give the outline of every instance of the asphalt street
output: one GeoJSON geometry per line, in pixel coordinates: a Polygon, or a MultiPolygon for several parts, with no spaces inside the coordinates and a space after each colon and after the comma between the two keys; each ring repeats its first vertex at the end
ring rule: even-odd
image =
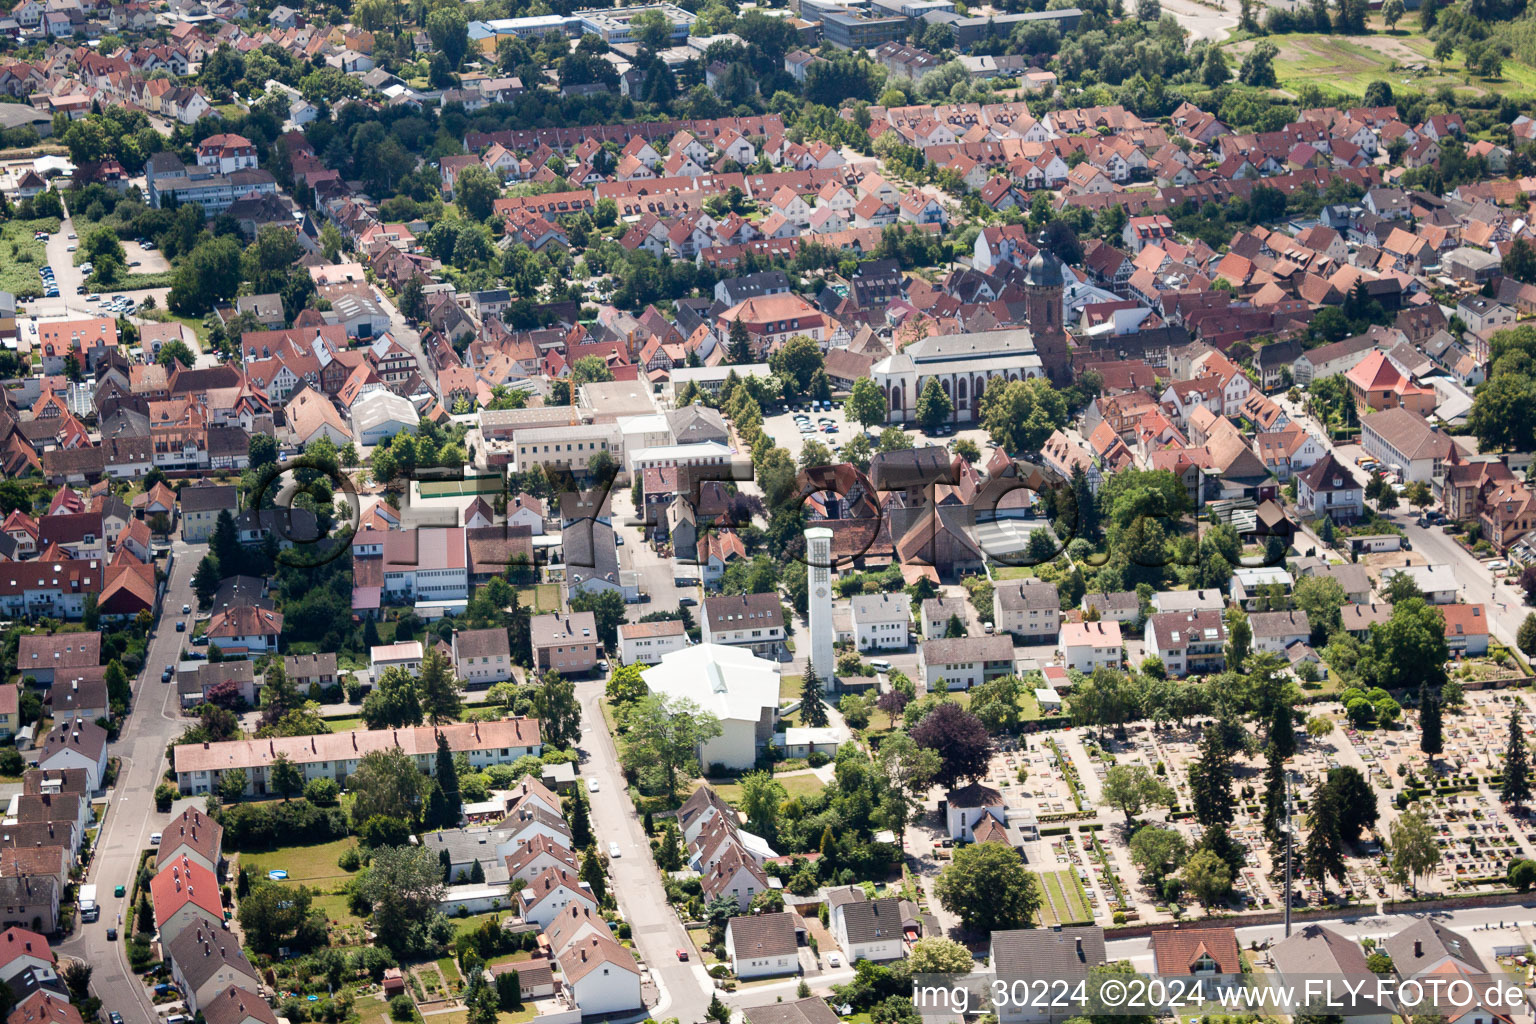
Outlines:
{"type": "MultiPolygon", "coordinates": [[[[608,733],[599,705],[605,686],[598,680],[576,685],[583,710],[580,770],[585,781],[597,780],[598,791],[590,794],[592,823],[599,849],[607,852],[610,843],[617,843],[622,855],[609,861],[610,881],[624,919],[630,924],[633,940],[661,993],[649,1016],[659,1021],[674,1016],[683,1024],[703,1022],[715,985],[692,950],[691,942],[675,910],[667,903],[661,874],[654,861],[648,839],[628,797],[614,738],[608,733]],[[678,959],[677,950],[690,951],[687,963],[678,959]]],[[[720,993],[727,1003],[737,1007],[765,1005],[794,998],[800,979],[792,976],[781,981],[751,985],[732,994],[720,993]]],[[[852,969],[825,971],[808,979],[818,992],[853,979],[852,969]]]]}
{"type": "MultiPolygon", "coordinates": [[[[1385,514],[1407,535],[1412,552],[1431,564],[1448,564],[1462,584],[1461,599],[1469,603],[1483,603],[1486,607],[1493,637],[1509,646],[1514,647],[1518,630],[1529,611],[1519,588],[1504,580],[1496,580],[1488,567],[1438,526],[1417,526],[1418,512],[1406,506],[1385,514]]],[[[1358,445],[1332,445],[1324,427],[1297,405],[1281,394],[1275,399],[1292,418],[1307,428],[1349,469],[1362,488],[1371,475],[1359,466],[1358,460],[1364,453],[1358,445]]]]}
{"type": "Polygon", "coordinates": [[[118,782],[110,794],[110,804],[85,881],[96,884],[103,911],[98,922],[78,925],[74,936],[57,947],[58,953],[83,959],[93,967],[92,988],[107,1010],[122,1013],[126,1024],[154,1024],[156,1017],[145,987],[129,969],[120,918],[128,909],[128,897],[113,898],[114,886],[124,885],[129,896],[141,854],[150,848],[150,834],[164,830],[170,815],[157,812],[152,795],[165,769],[165,749],[186,727],[179,710],[175,685],[159,682],[164,667],[180,660],[179,653],[190,632],[179,633],[173,628],[184,604],[196,604],[190,580],[208,547],[203,544],[191,545],[176,541],[172,546],[174,560],[145,667],[134,683],[134,701],[118,740],[110,746],[109,755],[120,760],[118,782]],[[119,939],[109,942],[105,936],[109,926],[119,929],[119,939]]]}

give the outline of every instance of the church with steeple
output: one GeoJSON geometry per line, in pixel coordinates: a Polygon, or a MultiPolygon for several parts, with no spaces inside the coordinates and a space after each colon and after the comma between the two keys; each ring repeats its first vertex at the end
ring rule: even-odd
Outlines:
{"type": "Polygon", "coordinates": [[[1071,361],[1066,333],[1062,322],[1064,281],[1061,261],[1045,247],[1043,237],[1037,241],[1040,249],[1027,265],[1025,284],[1026,315],[1035,350],[1046,376],[1059,388],[1072,383],[1071,361]]]}

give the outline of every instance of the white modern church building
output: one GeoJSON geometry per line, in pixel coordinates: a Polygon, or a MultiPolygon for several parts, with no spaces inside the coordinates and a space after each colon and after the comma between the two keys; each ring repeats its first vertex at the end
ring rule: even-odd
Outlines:
{"type": "Polygon", "coordinates": [[[703,744],[699,759],[706,770],[715,763],[733,771],[753,768],[758,750],[767,745],[777,728],[780,680],[777,663],[754,655],[745,648],[705,643],[664,654],[659,664],[642,672],[642,678],[652,694],[691,701],[720,719],[721,734],[703,744]]]}

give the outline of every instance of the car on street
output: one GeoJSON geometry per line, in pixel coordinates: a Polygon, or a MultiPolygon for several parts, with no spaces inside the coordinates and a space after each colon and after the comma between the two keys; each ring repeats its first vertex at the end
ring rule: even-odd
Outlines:
{"type": "Polygon", "coordinates": [[[608,846],[608,850],[610,858],[621,858],[621,850],[619,846],[616,842],[610,842],[608,846]]]}
{"type": "Polygon", "coordinates": [[[175,628],[177,632],[185,632],[186,628],[186,623],[182,620],[177,620],[175,628]]]}
{"type": "Polygon", "coordinates": [[[689,953],[683,949],[679,948],[675,950],[676,957],[680,961],[685,962],[689,960],[689,953]]]}
{"type": "Polygon", "coordinates": [[[162,674],[162,683],[169,683],[174,676],[174,672],[172,668],[168,666],[164,670],[162,674]]]}
{"type": "Polygon", "coordinates": [[[123,1024],[123,1019],[120,1013],[116,1011],[111,1011],[108,1018],[110,1024],[123,1024]]]}
{"type": "Polygon", "coordinates": [[[72,231],[67,234],[68,240],[77,240],[77,234],[72,231]]]}
{"type": "Polygon", "coordinates": [[[99,302],[100,298],[99,293],[93,293],[87,296],[87,302],[99,302]]]}
{"type": "Polygon", "coordinates": [[[116,941],[117,937],[117,931],[115,927],[109,927],[106,931],[106,937],[108,941],[116,941]]]}
{"type": "Polygon", "coordinates": [[[595,793],[600,791],[600,780],[595,776],[591,776],[587,778],[587,788],[590,793],[595,793]]]}
{"type": "Polygon", "coordinates": [[[125,886],[120,884],[114,887],[114,897],[121,898],[125,896],[125,886]]]}
{"type": "Polygon", "coordinates": [[[72,244],[66,247],[67,252],[73,252],[77,251],[77,245],[72,244]]]}
{"type": "Polygon", "coordinates": [[[841,966],[841,956],[836,952],[829,952],[827,956],[827,961],[830,967],[837,967],[841,966]]]}

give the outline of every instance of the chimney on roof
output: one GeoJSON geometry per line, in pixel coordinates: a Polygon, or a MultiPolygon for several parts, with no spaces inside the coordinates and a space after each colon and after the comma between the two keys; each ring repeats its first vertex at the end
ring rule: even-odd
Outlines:
{"type": "Polygon", "coordinates": [[[1419,958],[1423,956],[1422,944],[1422,940],[1414,940],[1414,954],[1415,958],[1419,958]]]}

